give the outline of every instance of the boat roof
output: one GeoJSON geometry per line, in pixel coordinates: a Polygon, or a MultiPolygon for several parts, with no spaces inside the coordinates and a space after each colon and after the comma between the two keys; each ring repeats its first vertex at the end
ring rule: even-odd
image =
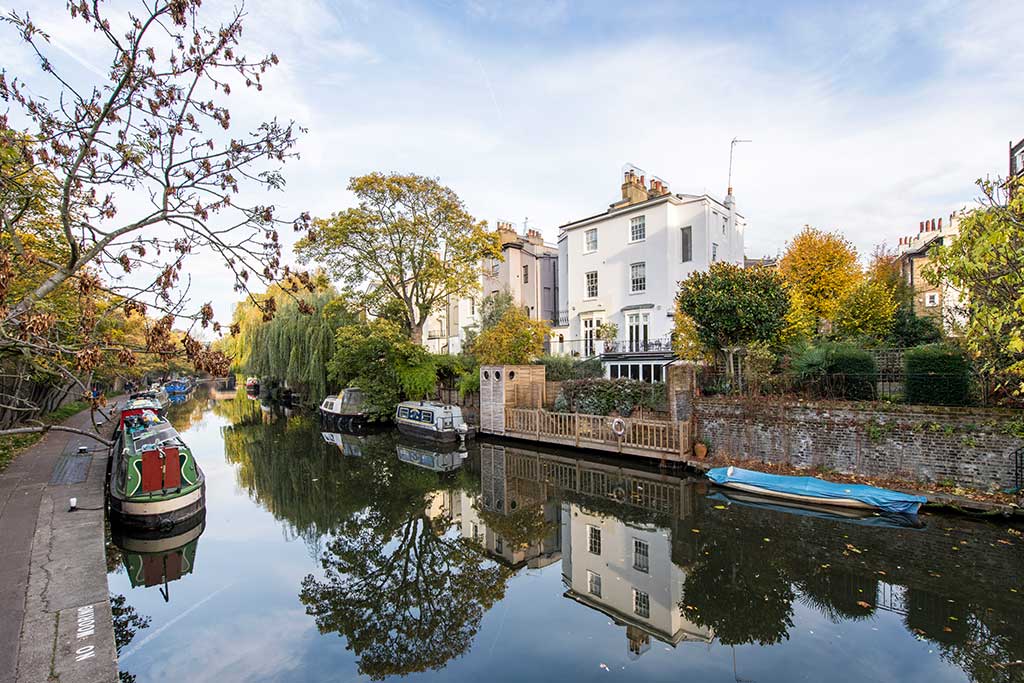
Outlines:
{"type": "Polygon", "coordinates": [[[179,434],[169,422],[165,420],[161,421],[140,431],[126,433],[126,443],[131,445],[135,451],[146,450],[164,445],[174,446],[180,448],[188,448],[181,439],[179,434]]]}

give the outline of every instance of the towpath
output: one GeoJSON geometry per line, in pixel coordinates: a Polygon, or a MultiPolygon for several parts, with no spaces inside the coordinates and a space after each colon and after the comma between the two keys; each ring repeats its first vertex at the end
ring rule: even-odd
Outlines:
{"type": "MultiPolygon", "coordinates": [[[[104,542],[104,486],[108,454],[99,442],[77,434],[52,431],[14,460],[0,476],[0,615],[0,681],[38,683],[55,679],[85,683],[117,681],[118,675],[111,609],[108,596],[104,542]],[[69,512],[69,498],[76,497],[79,510],[69,512]]],[[[90,429],[91,413],[87,410],[66,420],[63,425],[84,430],[90,429]]],[[[106,423],[99,428],[104,438],[109,438],[114,426],[106,423]]]]}

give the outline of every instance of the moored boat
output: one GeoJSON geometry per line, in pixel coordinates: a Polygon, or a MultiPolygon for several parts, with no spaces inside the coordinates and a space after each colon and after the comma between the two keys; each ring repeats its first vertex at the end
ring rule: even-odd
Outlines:
{"type": "Polygon", "coordinates": [[[763,473],[730,466],[712,469],[707,472],[707,477],[720,486],[794,502],[844,508],[875,509],[893,513],[914,515],[926,501],[925,497],[867,485],[836,483],[812,477],[803,477],[763,473]]]}
{"type": "Polygon", "coordinates": [[[168,421],[149,408],[136,407],[123,409],[112,449],[112,464],[109,488],[109,502],[112,517],[126,527],[154,529],[166,529],[183,522],[203,512],[205,505],[205,478],[191,451],[168,421]]]}
{"type": "Polygon", "coordinates": [[[174,379],[165,383],[163,387],[166,392],[171,395],[178,394],[186,394],[192,389],[191,385],[187,379],[174,379]]]}
{"type": "Polygon", "coordinates": [[[370,420],[364,408],[364,400],[363,393],[359,388],[345,388],[342,393],[325,397],[320,406],[319,410],[321,418],[325,425],[336,429],[342,432],[360,432],[364,430],[370,420]]]}
{"type": "Polygon", "coordinates": [[[399,431],[410,436],[443,442],[453,442],[473,436],[474,431],[465,420],[459,406],[430,401],[406,401],[398,404],[395,415],[395,423],[399,431]]]}
{"type": "Polygon", "coordinates": [[[133,588],[159,586],[165,601],[169,601],[169,583],[194,572],[198,541],[205,528],[205,517],[201,514],[183,524],[176,525],[165,531],[142,530],[122,527],[116,524],[111,524],[111,540],[120,552],[122,564],[133,588]]]}

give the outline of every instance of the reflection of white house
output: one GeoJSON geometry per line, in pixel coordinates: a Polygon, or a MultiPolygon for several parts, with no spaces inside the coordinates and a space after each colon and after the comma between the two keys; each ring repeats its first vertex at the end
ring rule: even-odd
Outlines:
{"type": "Polygon", "coordinates": [[[630,650],[633,655],[640,655],[649,648],[651,636],[673,646],[682,641],[691,640],[709,642],[712,635],[709,629],[697,626],[684,617],[681,605],[686,572],[672,561],[670,531],[662,528],[632,526],[614,518],[589,513],[575,504],[565,503],[562,510],[562,560],[563,580],[569,588],[566,596],[606,614],[618,624],[626,626],[630,650]]]}

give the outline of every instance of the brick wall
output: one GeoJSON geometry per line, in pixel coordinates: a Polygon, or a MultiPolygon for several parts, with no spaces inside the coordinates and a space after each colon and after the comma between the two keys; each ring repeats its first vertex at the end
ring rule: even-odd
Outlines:
{"type": "Polygon", "coordinates": [[[938,482],[949,479],[959,484],[983,489],[1013,485],[1016,450],[1024,445],[1023,439],[1005,433],[1011,421],[1020,418],[1020,413],[995,409],[970,409],[921,406],[882,406],[871,404],[701,397],[693,399],[697,436],[709,444],[710,454],[788,463],[802,467],[823,466],[834,470],[876,476],[896,475],[918,480],[938,482]]]}

